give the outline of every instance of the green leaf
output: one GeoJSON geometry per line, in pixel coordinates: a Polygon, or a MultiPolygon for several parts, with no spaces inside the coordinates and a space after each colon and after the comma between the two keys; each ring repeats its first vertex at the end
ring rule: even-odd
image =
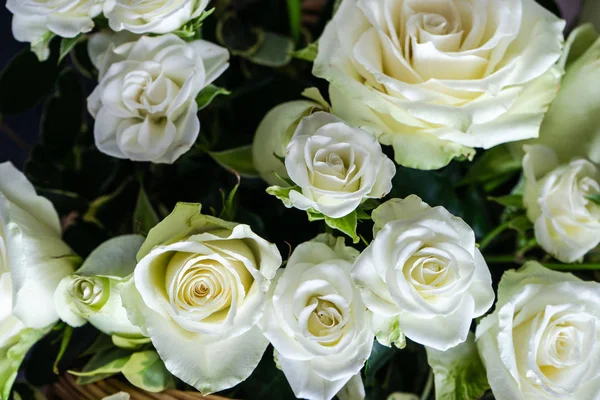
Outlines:
{"type": "Polygon", "coordinates": [[[208,154],[219,164],[225,168],[235,171],[242,177],[253,178],[259,177],[258,173],[254,167],[252,155],[252,146],[250,145],[218,152],[209,152],[208,154]]]}
{"type": "Polygon", "coordinates": [[[64,355],[72,337],[73,329],[70,325],[65,325],[65,329],[64,329],[60,347],[59,352],[54,363],[53,368],[54,373],[58,375],[59,373],[58,365],[64,355]]]}
{"type": "MultiPolygon", "coordinates": [[[[132,354],[130,351],[118,348],[114,348],[108,351],[95,354],[88,362],[81,371],[67,371],[71,374],[81,378],[99,378],[98,380],[120,373],[129,360],[132,354]]],[[[77,383],[80,384],[85,384],[78,378],[77,383]]],[[[87,383],[93,383],[89,380],[86,380],[87,383]]]]}
{"type": "Polygon", "coordinates": [[[588,195],[587,199],[598,205],[600,205],[600,194],[595,195],[589,196],[588,195]]]}
{"type": "Polygon", "coordinates": [[[292,204],[289,198],[289,193],[292,191],[300,191],[301,189],[297,186],[284,187],[276,186],[271,186],[266,189],[267,193],[280,199],[287,208],[291,208],[292,204]]]}
{"type": "Polygon", "coordinates": [[[121,371],[128,381],[135,386],[150,392],[160,392],[175,387],[175,382],[173,377],[166,368],[163,362],[156,351],[150,350],[141,352],[134,353],[121,371]]]}
{"type": "Polygon", "coordinates": [[[310,222],[325,220],[325,215],[311,208],[306,211],[307,213],[308,218],[310,222]]]}
{"type": "Polygon", "coordinates": [[[310,62],[314,62],[317,56],[318,52],[318,41],[316,41],[311,43],[306,47],[302,49],[296,51],[291,54],[295,58],[310,62]]]}
{"type": "Polygon", "coordinates": [[[325,221],[327,225],[344,233],[353,239],[353,243],[359,243],[360,239],[356,232],[358,220],[356,211],[355,211],[341,218],[331,218],[325,215],[325,221]]]}
{"type": "Polygon", "coordinates": [[[214,12],[215,8],[213,7],[212,9],[205,11],[198,17],[190,21],[184,25],[179,29],[173,32],[176,35],[180,37],[185,40],[189,41],[202,38],[201,28],[204,20],[214,12]]]}
{"type": "Polygon", "coordinates": [[[220,216],[220,218],[230,221],[234,221],[237,209],[235,200],[237,192],[241,182],[240,177],[236,172],[237,183],[228,195],[226,196],[224,191],[221,190],[222,198],[222,210],[220,216]]]}
{"type": "Polygon", "coordinates": [[[110,338],[112,338],[112,343],[116,346],[121,348],[134,350],[139,348],[151,342],[151,338],[128,338],[114,335],[110,338]]]}
{"type": "Polygon", "coordinates": [[[58,63],[61,63],[63,59],[67,56],[76,45],[80,42],[87,39],[87,34],[80,34],[73,38],[62,38],[60,44],[60,50],[59,54],[58,63]]]}
{"type": "Polygon", "coordinates": [[[0,114],[14,114],[33,107],[52,89],[58,72],[56,58],[43,62],[39,62],[35,55],[27,49],[24,49],[11,59],[5,67],[0,76],[0,114]],[[27,91],[22,89],[27,87],[27,91]]]}
{"type": "Polygon", "coordinates": [[[507,222],[508,228],[512,229],[524,234],[527,231],[533,228],[533,224],[532,223],[526,215],[520,215],[507,222]]]}
{"type": "Polygon", "coordinates": [[[475,400],[480,398],[489,388],[485,368],[480,359],[474,339],[473,333],[469,333],[467,341],[455,347],[444,352],[435,350],[430,348],[426,348],[428,361],[433,371],[435,379],[435,395],[436,400],[475,400]]]}
{"type": "Polygon", "coordinates": [[[292,37],[294,41],[298,41],[300,37],[301,29],[301,0],[287,0],[288,16],[290,28],[290,32],[292,37]]]}
{"type": "Polygon", "coordinates": [[[498,146],[484,152],[482,156],[473,163],[464,179],[458,184],[461,186],[476,183],[484,183],[492,180],[509,177],[521,169],[521,162],[512,155],[506,146],[498,146]]]}
{"type": "Polygon", "coordinates": [[[134,224],[133,231],[143,234],[146,234],[155,226],[160,222],[160,218],[154,209],[148,196],[142,185],[140,188],[134,213],[134,224]]]}
{"type": "Polygon", "coordinates": [[[136,255],[145,239],[139,235],[124,235],[110,239],[103,243],[92,252],[84,262],[82,266],[77,272],[78,275],[85,276],[97,276],[117,279],[121,279],[130,275],[133,271],[137,263],[136,255]]]}
{"type": "Polygon", "coordinates": [[[8,400],[10,395],[12,386],[18,374],[19,369],[24,358],[33,345],[43,337],[52,327],[38,330],[34,329],[25,329],[6,342],[0,350],[0,400],[8,400]]]}
{"type": "Polygon", "coordinates": [[[270,32],[265,32],[263,42],[256,52],[250,55],[248,59],[256,64],[269,67],[281,67],[287,65],[291,60],[293,51],[295,46],[293,40],[289,37],[270,32]]]}
{"type": "Polygon", "coordinates": [[[216,97],[220,95],[229,95],[232,93],[225,88],[221,88],[215,85],[210,84],[201,91],[196,98],[196,101],[198,105],[198,110],[202,110],[209,106],[216,97]]]}
{"type": "Polygon", "coordinates": [[[369,358],[367,361],[365,369],[365,375],[368,377],[374,377],[379,370],[392,360],[398,350],[395,348],[387,347],[375,341],[369,358]]]}
{"type": "Polygon", "coordinates": [[[488,197],[489,200],[497,203],[506,207],[519,208],[523,208],[523,197],[520,195],[506,195],[508,196],[494,197],[488,197]]]}

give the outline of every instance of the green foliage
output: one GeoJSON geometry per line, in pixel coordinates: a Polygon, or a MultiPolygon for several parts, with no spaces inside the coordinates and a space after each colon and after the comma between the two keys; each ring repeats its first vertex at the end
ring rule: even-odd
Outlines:
{"type": "Polygon", "coordinates": [[[59,373],[58,365],[64,355],[72,337],[73,329],[70,325],[65,325],[63,332],[63,337],[62,337],[60,349],[55,361],[54,364],[53,370],[55,374],[59,373]]]}
{"type": "Polygon", "coordinates": [[[435,378],[435,396],[436,400],[475,400],[480,399],[489,388],[485,369],[479,356],[474,339],[474,334],[470,333],[467,341],[455,347],[444,352],[427,348],[428,361],[432,368],[435,378]]]}
{"type": "Polygon", "coordinates": [[[229,13],[220,20],[217,26],[216,36],[219,43],[228,48],[233,55],[242,57],[256,64],[268,67],[281,67],[286,65],[290,62],[295,45],[293,40],[286,36],[273,32],[267,31],[257,28],[250,28],[244,25],[238,17],[233,13],[229,13]]]}
{"type": "Polygon", "coordinates": [[[598,205],[600,205],[600,195],[592,195],[594,196],[589,196],[588,199],[589,200],[598,205]]]}
{"type": "Polygon", "coordinates": [[[154,209],[143,186],[140,186],[140,188],[134,213],[134,231],[142,234],[146,234],[156,225],[160,222],[160,218],[154,209]]]}
{"type": "Polygon", "coordinates": [[[230,95],[231,93],[227,89],[221,88],[215,85],[210,84],[201,91],[196,98],[196,101],[198,105],[198,109],[202,110],[209,106],[213,101],[217,97],[221,95],[230,95]]]}
{"type": "Polygon", "coordinates": [[[88,36],[84,34],[80,34],[73,38],[62,38],[60,44],[60,51],[58,61],[60,64],[63,60],[75,47],[78,43],[86,40],[88,36]]]}
{"type": "Polygon", "coordinates": [[[210,152],[208,153],[218,164],[227,169],[234,171],[242,177],[255,178],[259,176],[259,175],[254,166],[252,155],[252,145],[241,147],[223,151],[215,152],[210,152]]]}
{"type": "Polygon", "coordinates": [[[294,41],[298,41],[300,37],[301,29],[301,0],[287,0],[288,14],[291,35],[294,41]]]}
{"type": "Polygon", "coordinates": [[[488,192],[493,190],[511,178],[517,172],[521,170],[521,162],[512,155],[506,146],[498,146],[487,151],[473,163],[466,175],[461,181],[459,185],[466,185],[476,183],[481,183],[488,192]]]}
{"type": "Polygon", "coordinates": [[[299,59],[310,62],[314,62],[317,56],[318,52],[318,42],[314,42],[312,43],[311,43],[306,47],[302,49],[298,50],[293,53],[293,57],[299,59]]]}

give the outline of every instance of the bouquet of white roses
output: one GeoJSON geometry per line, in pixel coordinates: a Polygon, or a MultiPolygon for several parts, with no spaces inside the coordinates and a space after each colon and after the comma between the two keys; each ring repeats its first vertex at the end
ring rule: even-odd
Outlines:
{"type": "Polygon", "coordinates": [[[7,0],[15,40],[29,44],[5,66],[0,78],[0,131],[27,151],[27,162],[19,169],[9,161],[0,164],[0,399],[195,399],[210,398],[342,400],[600,399],[600,118],[600,35],[592,23],[600,21],[596,0],[572,3],[526,0],[7,0]],[[31,147],[10,124],[43,102],[38,142],[31,147]]]}

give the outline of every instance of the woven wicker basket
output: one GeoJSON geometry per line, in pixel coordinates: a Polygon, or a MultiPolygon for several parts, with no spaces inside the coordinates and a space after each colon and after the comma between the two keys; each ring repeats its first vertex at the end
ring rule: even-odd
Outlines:
{"type": "Polygon", "coordinates": [[[160,393],[152,393],[138,389],[123,381],[116,378],[112,378],[83,386],[78,385],[73,377],[69,374],[65,374],[60,377],[58,382],[51,388],[51,394],[49,398],[57,400],[99,400],[111,395],[121,392],[127,392],[130,396],[131,400],[228,400],[222,397],[213,395],[204,396],[197,392],[170,390],[160,393]]]}

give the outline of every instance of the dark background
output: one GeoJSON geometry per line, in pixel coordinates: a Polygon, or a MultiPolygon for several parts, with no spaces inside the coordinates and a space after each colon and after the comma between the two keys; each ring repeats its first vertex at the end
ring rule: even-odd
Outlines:
{"type": "MultiPolygon", "coordinates": [[[[19,146],[7,136],[6,129],[10,129],[19,136],[24,143],[28,145],[37,141],[42,107],[39,103],[35,108],[24,113],[16,115],[8,115],[3,117],[4,121],[0,126],[0,162],[9,161],[13,162],[17,167],[21,168],[27,156],[27,146],[19,146]]],[[[5,8],[3,0],[0,6],[0,70],[3,70],[11,58],[28,45],[18,42],[14,39],[11,30],[11,24],[12,16],[9,11],[5,8]]],[[[22,90],[28,90],[25,86],[22,90]]]]}

